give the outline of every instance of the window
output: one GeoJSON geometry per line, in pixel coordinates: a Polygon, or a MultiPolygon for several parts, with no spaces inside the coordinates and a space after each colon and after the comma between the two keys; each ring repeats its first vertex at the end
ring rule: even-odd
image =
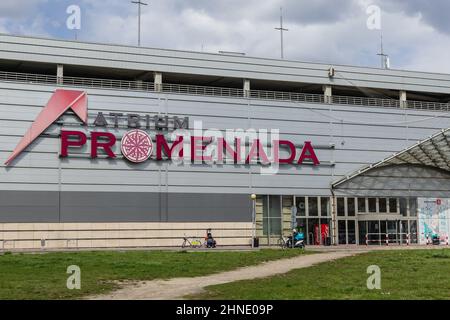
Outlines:
{"type": "Polygon", "coordinates": [[[355,199],[353,198],[348,198],[347,201],[347,212],[348,216],[355,216],[355,199]]]}
{"type": "Polygon", "coordinates": [[[326,217],[330,216],[330,199],[326,197],[322,197],[321,199],[320,197],[321,203],[321,215],[322,217],[326,217]]]}
{"type": "Polygon", "coordinates": [[[376,213],[377,211],[376,205],[377,199],[375,198],[370,198],[368,199],[369,211],[371,213],[376,213]]]}
{"type": "Polygon", "coordinates": [[[305,236],[307,233],[307,229],[306,231],[307,223],[307,219],[305,218],[300,218],[302,219],[297,219],[297,228],[299,232],[303,232],[305,236]]]}
{"type": "Polygon", "coordinates": [[[382,213],[387,213],[387,199],[385,198],[379,198],[379,212],[382,213]]]}
{"type": "Polygon", "coordinates": [[[263,235],[267,235],[269,232],[269,225],[268,221],[269,217],[269,212],[268,201],[269,197],[267,196],[262,196],[263,212],[263,235]]]}
{"type": "Polygon", "coordinates": [[[417,221],[410,221],[410,239],[411,243],[418,243],[417,226],[417,221]]]}
{"type": "Polygon", "coordinates": [[[305,197],[296,197],[297,215],[298,216],[305,217],[306,215],[306,202],[305,197]]]}
{"type": "Polygon", "coordinates": [[[270,210],[269,212],[270,218],[269,216],[270,230],[270,235],[281,235],[281,209],[280,196],[270,196],[269,199],[269,206],[270,210]]]}
{"type": "Polygon", "coordinates": [[[366,199],[364,198],[358,198],[358,213],[367,213],[366,206],[366,199]]]}
{"type": "Polygon", "coordinates": [[[366,244],[367,226],[367,221],[360,221],[358,222],[359,238],[359,244],[366,244]]]}
{"type": "Polygon", "coordinates": [[[400,213],[401,215],[406,217],[407,215],[407,199],[405,198],[400,198],[399,202],[400,206],[400,213]]]}
{"type": "Polygon", "coordinates": [[[345,198],[337,198],[337,215],[340,216],[345,216],[345,198]]]}
{"type": "Polygon", "coordinates": [[[348,244],[356,244],[356,236],[355,221],[351,220],[347,221],[348,241],[348,244]]]}
{"type": "Polygon", "coordinates": [[[389,213],[396,213],[398,212],[397,207],[397,199],[395,198],[390,198],[389,201],[389,213]]]}
{"type": "Polygon", "coordinates": [[[347,244],[346,237],[346,221],[338,221],[338,238],[339,244],[347,244]]]}
{"type": "Polygon", "coordinates": [[[267,235],[271,236],[273,235],[277,236],[281,235],[281,222],[282,218],[281,211],[281,201],[280,196],[263,196],[263,235],[267,235]]]}
{"type": "Polygon", "coordinates": [[[308,219],[308,239],[307,244],[312,245],[319,245],[319,233],[317,232],[319,229],[319,219],[317,218],[308,219]]]}
{"type": "Polygon", "coordinates": [[[318,198],[316,197],[309,197],[308,200],[308,206],[309,216],[317,217],[318,215],[318,198]]]}
{"type": "Polygon", "coordinates": [[[418,205],[417,204],[417,198],[410,198],[409,201],[409,213],[411,217],[417,217],[417,209],[418,205]]]}
{"type": "Polygon", "coordinates": [[[406,234],[410,233],[409,232],[408,227],[408,221],[401,221],[401,226],[400,224],[401,229],[400,230],[401,238],[405,240],[406,240],[406,234]]]}

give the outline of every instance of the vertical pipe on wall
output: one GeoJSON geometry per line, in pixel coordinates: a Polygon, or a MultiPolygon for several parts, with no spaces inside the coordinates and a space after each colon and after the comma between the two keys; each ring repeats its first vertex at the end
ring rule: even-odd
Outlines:
{"type": "Polygon", "coordinates": [[[336,230],[337,226],[337,204],[336,197],[334,193],[334,191],[332,188],[330,189],[332,197],[331,198],[331,206],[332,226],[331,231],[332,235],[332,243],[333,245],[337,245],[338,243],[337,238],[337,234],[336,230]]]}

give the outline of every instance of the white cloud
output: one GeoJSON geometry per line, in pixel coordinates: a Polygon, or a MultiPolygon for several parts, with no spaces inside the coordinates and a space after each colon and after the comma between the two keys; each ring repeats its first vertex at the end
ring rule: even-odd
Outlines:
{"type": "MultiPolygon", "coordinates": [[[[278,58],[280,53],[280,36],[273,28],[278,26],[280,4],[284,9],[286,26],[290,29],[285,35],[285,55],[287,59],[324,62],[331,64],[341,64],[362,65],[379,67],[378,53],[380,44],[380,35],[378,31],[369,31],[366,26],[366,7],[371,3],[379,4],[383,11],[382,21],[386,52],[390,54],[393,67],[450,73],[450,64],[444,54],[450,46],[450,38],[445,32],[446,20],[440,18],[448,5],[440,0],[434,6],[420,1],[390,0],[264,0],[214,0],[152,0],[143,8],[142,23],[142,42],[145,46],[199,51],[203,47],[205,51],[214,52],[221,50],[245,52],[249,55],[278,58]],[[434,23],[430,23],[434,14],[437,18],[434,23]]],[[[137,41],[137,8],[128,1],[111,0],[107,2],[90,0],[78,0],[83,12],[82,31],[78,34],[81,40],[135,45],[137,41]]],[[[15,21],[15,30],[21,33],[45,35],[51,28],[56,29],[54,20],[47,20],[46,12],[33,13],[27,23],[16,17],[20,6],[5,1],[1,6],[11,14],[7,22],[0,23],[0,30],[11,31],[10,21],[15,21]]],[[[41,3],[45,0],[26,0],[31,7],[41,3]]]]}
{"type": "Polygon", "coordinates": [[[0,2],[0,17],[9,18],[9,19],[14,18],[20,18],[27,17],[30,13],[34,13],[38,5],[47,3],[48,0],[22,0],[18,1],[4,0],[0,2]]]}

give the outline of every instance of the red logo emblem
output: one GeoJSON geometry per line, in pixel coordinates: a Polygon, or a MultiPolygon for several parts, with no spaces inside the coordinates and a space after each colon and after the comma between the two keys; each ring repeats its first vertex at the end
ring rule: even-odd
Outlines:
{"type": "Polygon", "coordinates": [[[121,143],[121,151],[125,158],[132,162],[136,163],[140,163],[148,160],[152,153],[153,149],[153,143],[149,135],[144,131],[136,129],[128,132],[123,136],[121,143]]]}
{"type": "Polygon", "coordinates": [[[83,91],[57,89],[29,129],[5,163],[7,166],[39,136],[47,129],[61,116],[68,110],[71,109],[80,119],[83,123],[87,123],[88,114],[87,113],[87,103],[88,105],[87,93],[83,91]]]}

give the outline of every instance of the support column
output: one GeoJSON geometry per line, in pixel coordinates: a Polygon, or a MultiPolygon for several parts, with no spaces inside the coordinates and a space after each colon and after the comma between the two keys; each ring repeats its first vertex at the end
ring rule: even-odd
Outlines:
{"type": "Polygon", "coordinates": [[[326,85],[324,87],[323,85],[324,98],[324,102],[327,104],[331,104],[332,102],[332,86],[326,85]]]}
{"type": "Polygon", "coordinates": [[[243,93],[245,98],[250,98],[250,93],[251,87],[250,80],[246,79],[244,79],[243,89],[243,93]]]}
{"type": "Polygon", "coordinates": [[[400,108],[407,108],[407,92],[405,91],[400,91],[399,95],[400,103],[400,108]]]}
{"type": "Polygon", "coordinates": [[[63,65],[57,65],[57,80],[56,78],[57,85],[62,85],[63,83],[64,72],[64,68],[63,65]]]}
{"type": "Polygon", "coordinates": [[[136,80],[136,86],[137,90],[145,90],[144,84],[142,80],[136,80]]]}
{"type": "Polygon", "coordinates": [[[158,72],[154,72],[154,81],[155,91],[158,92],[162,92],[162,73],[158,72]]]}

